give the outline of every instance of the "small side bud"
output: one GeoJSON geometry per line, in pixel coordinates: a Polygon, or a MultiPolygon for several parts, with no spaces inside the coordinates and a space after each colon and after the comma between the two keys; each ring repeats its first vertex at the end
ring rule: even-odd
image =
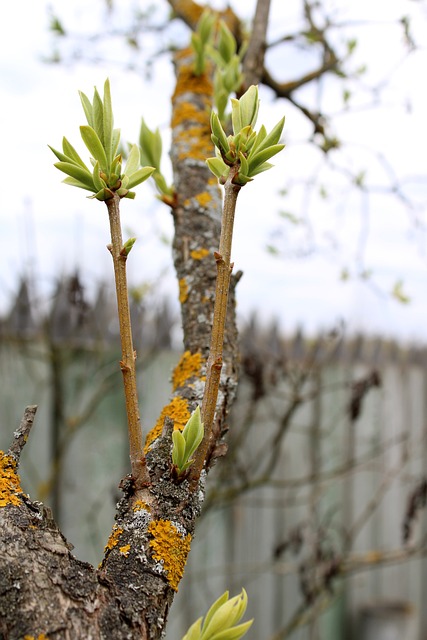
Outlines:
{"type": "Polygon", "coordinates": [[[128,256],[136,241],[135,237],[128,239],[123,246],[120,252],[120,255],[124,256],[128,256]]]}

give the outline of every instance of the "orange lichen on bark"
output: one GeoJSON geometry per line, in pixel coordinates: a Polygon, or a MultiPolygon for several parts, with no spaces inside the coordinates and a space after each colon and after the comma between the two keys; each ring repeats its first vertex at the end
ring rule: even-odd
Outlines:
{"type": "Polygon", "coordinates": [[[119,552],[123,555],[127,557],[129,555],[130,549],[130,544],[128,544],[121,547],[119,547],[119,552]]]}
{"type": "Polygon", "coordinates": [[[205,191],[196,195],[195,198],[200,205],[204,207],[208,205],[212,200],[212,196],[209,192],[205,191]]]}
{"type": "Polygon", "coordinates": [[[21,503],[20,494],[23,493],[20,484],[20,479],[16,469],[16,462],[12,456],[6,454],[2,451],[0,451],[0,507],[4,507],[10,504],[17,506],[21,503]]]}
{"type": "Polygon", "coordinates": [[[183,386],[185,382],[194,376],[199,376],[202,363],[202,355],[198,352],[193,354],[189,351],[185,351],[174,370],[172,378],[173,390],[175,390],[179,387],[183,386]]]}
{"type": "Polygon", "coordinates": [[[186,302],[188,295],[188,285],[185,278],[181,278],[179,281],[179,301],[182,305],[186,302]]]}
{"type": "Polygon", "coordinates": [[[194,260],[201,260],[207,256],[208,256],[210,252],[207,248],[201,248],[196,250],[192,250],[190,253],[191,258],[194,260]]]}
{"type": "MultiPolygon", "coordinates": [[[[204,73],[195,76],[194,67],[191,63],[189,64],[181,64],[179,70],[176,84],[174,92],[172,96],[172,103],[181,95],[187,92],[209,96],[213,96],[213,84],[208,74],[204,73]]],[[[188,49],[181,51],[181,56],[191,55],[191,51],[188,49]]]]}
{"type": "Polygon", "coordinates": [[[171,402],[163,408],[155,425],[149,432],[146,437],[146,439],[144,451],[147,452],[152,442],[160,436],[162,431],[165,418],[167,417],[173,420],[175,429],[183,430],[190,417],[190,413],[188,408],[188,404],[186,400],[177,396],[173,398],[171,402]]]}
{"type": "Polygon", "coordinates": [[[134,512],[137,512],[143,510],[150,512],[150,508],[149,507],[143,500],[139,499],[135,501],[132,508],[134,512]]]}
{"type": "Polygon", "coordinates": [[[104,553],[108,550],[110,550],[118,544],[120,536],[123,532],[123,529],[115,524],[109,538],[107,543],[104,548],[104,553]]]}
{"type": "MultiPolygon", "coordinates": [[[[212,154],[213,146],[211,139],[210,118],[210,113],[212,106],[213,86],[209,74],[194,75],[193,64],[181,64],[179,68],[176,86],[172,99],[173,109],[171,125],[175,133],[174,144],[182,145],[186,148],[177,154],[181,160],[189,157],[193,159],[204,160],[212,154]],[[191,95],[198,96],[196,103],[191,100],[191,95]],[[185,94],[189,94],[187,100],[185,94]]],[[[185,50],[184,54],[188,56],[191,52],[185,50]]]]}
{"type": "Polygon", "coordinates": [[[181,535],[176,526],[171,522],[167,520],[154,520],[149,525],[148,530],[152,537],[149,544],[153,552],[153,558],[158,561],[162,562],[167,575],[167,579],[171,587],[178,592],[178,586],[183,574],[191,543],[191,534],[181,535]]]}
{"type": "Polygon", "coordinates": [[[25,635],[23,638],[23,640],[49,640],[47,635],[43,633],[41,635],[40,633],[37,637],[30,635],[25,635]]]}

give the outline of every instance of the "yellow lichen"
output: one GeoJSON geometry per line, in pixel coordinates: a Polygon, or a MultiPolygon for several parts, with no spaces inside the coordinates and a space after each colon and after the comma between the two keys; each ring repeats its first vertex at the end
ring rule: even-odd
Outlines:
{"type": "Polygon", "coordinates": [[[0,451],[0,507],[4,507],[9,504],[18,506],[21,501],[19,496],[22,492],[19,475],[17,474],[16,467],[16,462],[12,456],[6,454],[2,451],[0,451]]]}
{"type": "Polygon", "coordinates": [[[194,376],[199,376],[202,362],[202,358],[201,354],[197,352],[193,354],[189,351],[185,351],[174,370],[172,378],[173,390],[175,390],[179,387],[183,386],[187,380],[194,376]]]}
{"type": "Polygon", "coordinates": [[[153,558],[158,561],[162,561],[167,575],[167,580],[172,588],[177,592],[179,583],[183,575],[188,554],[190,550],[191,538],[191,534],[181,535],[177,528],[169,520],[157,520],[150,523],[148,530],[152,537],[149,544],[153,552],[153,558]]]}
{"type": "Polygon", "coordinates": [[[130,549],[130,544],[128,544],[121,547],[119,547],[119,552],[123,555],[127,557],[129,555],[130,549]]]}
{"type": "Polygon", "coordinates": [[[211,139],[210,116],[212,101],[213,89],[212,82],[205,73],[195,77],[192,65],[180,65],[175,91],[172,100],[173,104],[172,125],[174,133],[174,145],[185,148],[178,150],[178,157],[183,160],[189,157],[193,159],[204,160],[212,154],[213,147],[211,139]],[[188,102],[183,95],[187,93],[198,95],[197,104],[190,100],[188,102]]]}
{"type": "Polygon", "coordinates": [[[204,248],[201,248],[196,250],[192,250],[190,253],[191,258],[194,260],[201,260],[206,257],[210,253],[208,249],[204,248]]]}
{"type": "Polygon", "coordinates": [[[150,512],[150,508],[149,507],[143,500],[139,499],[137,500],[136,500],[132,508],[133,508],[133,511],[136,512],[143,510],[150,512]]]}
{"type": "MultiPolygon", "coordinates": [[[[204,73],[199,75],[195,75],[193,64],[180,64],[178,72],[178,76],[174,92],[172,98],[172,102],[175,103],[178,97],[187,92],[209,97],[213,96],[213,84],[208,75],[204,73]]],[[[193,107],[196,111],[196,107],[189,103],[185,103],[188,107],[193,107]]],[[[174,127],[176,123],[172,119],[172,126],[174,127]]]]}
{"type": "Polygon", "coordinates": [[[181,278],[179,281],[179,300],[182,305],[186,302],[188,295],[188,285],[185,278],[181,278]]]}
{"type": "Polygon", "coordinates": [[[107,550],[110,550],[118,544],[120,536],[123,532],[123,529],[115,524],[109,538],[107,543],[104,548],[104,552],[107,552],[107,550]]]}
{"type": "Polygon", "coordinates": [[[23,639],[24,640],[49,640],[47,635],[43,633],[37,636],[37,639],[35,636],[29,635],[25,635],[23,639]]]}
{"type": "Polygon", "coordinates": [[[190,413],[188,408],[188,404],[185,399],[178,397],[174,397],[170,403],[163,408],[155,425],[146,436],[145,448],[145,452],[147,452],[152,442],[160,436],[163,428],[164,420],[167,416],[174,421],[174,429],[183,430],[190,417],[190,413]]]}
{"type": "Polygon", "coordinates": [[[206,191],[196,195],[195,197],[197,201],[202,207],[206,207],[212,199],[212,197],[210,193],[206,191]]]}

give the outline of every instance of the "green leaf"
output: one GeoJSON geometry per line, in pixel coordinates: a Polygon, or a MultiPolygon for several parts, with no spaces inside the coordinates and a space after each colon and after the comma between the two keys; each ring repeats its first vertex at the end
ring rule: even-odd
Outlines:
{"type": "Polygon", "coordinates": [[[68,140],[64,137],[63,136],[63,141],[62,141],[64,153],[78,164],[83,168],[87,168],[85,164],[77,152],[68,140]]]}
{"type": "Polygon", "coordinates": [[[239,174],[240,172],[240,171],[246,176],[250,175],[249,174],[249,166],[248,162],[246,158],[243,154],[242,152],[239,153],[240,165],[241,169],[240,167],[239,174]]]}
{"type": "MultiPolygon", "coordinates": [[[[90,191],[95,191],[92,174],[87,170],[85,170],[79,166],[66,162],[59,162],[54,164],[54,166],[63,172],[85,185],[90,191]]],[[[69,182],[66,184],[70,184],[69,182]]]]}
{"type": "Polygon", "coordinates": [[[225,164],[221,158],[216,157],[210,158],[206,160],[206,162],[211,172],[218,178],[220,178],[227,175],[229,171],[229,167],[225,164]]]}
{"type": "Polygon", "coordinates": [[[107,187],[107,185],[105,181],[100,177],[100,168],[98,160],[95,164],[92,174],[93,178],[93,182],[96,190],[99,191],[107,187]]]}
{"type": "Polygon", "coordinates": [[[229,591],[225,591],[211,606],[206,615],[204,620],[203,627],[205,629],[208,627],[213,616],[216,612],[224,603],[228,601],[229,595],[229,591]]]}
{"type": "Polygon", "coordinates": [[[201,625],[202,617],[201,617],[194,623],[193,623],[182,640],[200,640],[201,630],[201,625]]]}
{"type": "Polygon", "coordinates": [[[130,189],[140,184],[146,180],[152,175],[155,170],[155,167],[143,167],[138,170],[131,176],[129,176],[129,182],[127,186],[130,189]]]}
{"type": "Polygon", "coordinates": [[[61,181],[65,184],[76,187],[80,188],[93,192],[95,191],[94,187],[89,187],[89,186],[70,176],[61,181]]]}
{"type": "Polygon", "coordinates": [[[180,471],[185,462],[185,439],[182,433],[178,430],[174,430],[172,434],[172,440],[173,444],[172,453],[172,463],[176,466],[180,471]]]}
{"type": "Polygon", "coordinates": [[[232,33],[225,23],[222,19],[220,22],[220,34],[218,46],[218,50],[222,58],[225,63],[229,63],[232,59],[237,50],[237,46],[236,41],[232,33]]]}
{"type": "MultiPolygon", "coordinates": [[[[278,144],[283,130],[285,121],[285,117],[283,117],[273,128],[269,134],[262,138],[258,143],[258,139],[254,145],[253,151],[261,151],[267,147],[269,147],[278,144]]],[[[261,133],[262,126],[260,130],[261,133]]]]}
{"type": "Polygon", "coordinates": [[[88,124],[93,127],[94,125],[93,113],[93,109],[92,104],[88,98],[83,92],[79,91],[79,94],[82,104],[86,117],[88,124]]]}
{"type": "Polygon", "coordinates": [[[252,175],[254,170],[260,165],[262,164],[278,153],[284,148],[285,144],[275,144],[255,153],[254,155],[250,154],[248,158],[250,173],[249,175],[252,175]]]}
{"type": "Polygon", "coordinates": [[[158,128],[154,131],[150,130],[142,117],[141,121],[140,138],[139,140],[142,152],[141,158],[143,162],[155,167],[160,172],[160,167],[162,151],[162,142],[161,135],[158,128]]]}
{"type": "Polygon", "coordinates": [[[241,130],[242,126],[242,121],[240,111],[240,107],[239,100],[233,98],[231,99],[232,107],[232,126],[234,134],[237,134],[241,130]]]}
{"type": "Polygon", "coordinates": [[[120,129],[114,129],[112,135],[112,155],[113,159],[116,156],[120,141],[120,129]]]}
{"type": "Polygon", "coordinates": [[[229,143],[227,137],[216,112],[212,111],[211,116],[211,128],[213,135],[217,139],[219,144],[216,144],[217,148],[222,152],[226,154],[230,150],[229,143]]]}
{"type": "Polygon", "coordinates": [[[103,117],[103,143],[108,163],[111,163],[114,154],[112,150],[113,148],[112,142],[113,140],[113,116],[111,95],[109,79],[106,79],[104,86],[103,117]]]}
{"type": "Polygon", "coordinates": [[[94,89],[93,108],[93,128],[97,134],[103,146],[104,144],[104,138],[103,115],[103,104],[99,94],[96,88],[94,89]]]}
{"type": "Polygon", "coordinates": [[[251,171],[250,175],[253,177],[274,167],[274,165],[270,163],[266,162],[265,162],[260,165],[258,165],[255,169],[251,171]]]}
{"type": "Polygon", "coordinates": [[[198,405],[197,407],[190,417],[182,433],[185,440],[185,446],[184,461],[187,463],[202,441],[204,434],[203,424],[201,420],[200,408],[198,405]]]}
{"type": "Polygon", "coordinates": [[[213,636],[209,637],[209,640],[238,640],[243,637],[252,625],[253,621],[254,620],[250,620],[250,621],[223,631],[218,633],[213,636]]]}
{"type": "Polygon", "coordinates": [[[244,127],[248,126],[255,127],[258,114],[259,106],[258,87],[255,85],[251,85],[238,101],[240,107],[241,125],[239,129],[234,131],[236,133],[244,127]]]}
{"type": "Polygon", "coordinates": [[[101,168],[107,175],[110,169],[102,142],[94,129],[88,125],[80,126],[80,131],[83,141],[95,160],[99,162],[101,168]]]}
{"type": "Polygon", "coordinates": [[[130,177],[139,168],[140,162],[140,153],[138,145],[134,144],[131,148],[129,153],[124,171],[125,175],[130,177]]]}
{"type": "Polygon", "coordinates": [[[58,159],[59,160],[63,162],[66,162],[74,164],[74,163],[73,159],[61,152],[48,145],[48,146],[58,159]]]}

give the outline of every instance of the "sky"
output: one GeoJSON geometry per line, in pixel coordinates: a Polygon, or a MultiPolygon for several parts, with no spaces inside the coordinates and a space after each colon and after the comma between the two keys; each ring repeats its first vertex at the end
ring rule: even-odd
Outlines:
{"type": "MultiPolygon", "coordinates": [[[[266,325],[275,318],[288,334],[300,326],[312,334],[344,325],[348,333],[363,332],[425,343],[427,336],[427,276],[425,211],[412,209],[396,195],[386,193],[393,172],[392,184],[404,184],[403,195],[420,204],[427,199],[425,149],[427,140],[425,74],[427,54],[422,48],[405,57],[402,32],[393,23],[399,16],[412,15],[415,41],[426,42],[427,10],[423,0],[396,0],[388,4],[349,0],[335,4],[341,22],[353,20],[344,30],[348,38],[358,37],[354,66],[366,64],[368,70],[358,85],[348,84],[353,109],[343,109],[343,84],[337,79],[329,79],[326,86],[306,87],[298,97],[335,113],[334,132],[349,145],[328,157],[306,143],[311,127],[292,105],[274,99],[269,89],[262,89],[259,122],[271,127],[285,114],[285,151],[274,159],[275,168],[244,188],[239,197],[233,253],[234,265],[244,273],[238,289],[238,312],[243,323],[255,311],[266,325]],[[351,188],[343,175],[349,171],[363,175],[371,195],[351,188]],[[383,82],[382,107],[366,108],[373,98],[366,86],[383,82]],[[410,304],[399,304],[390,293],[399,280],[410,304]],[[320,197],[321,186],[329,197],[320,197]],[[333,164],[339,164],[341,171],[333,171],[333,164]]],[[[78,267],[90,291],[99,280],[112,278],[111,257],[104,247],[109,243],[107,213],[98,202],[86,199],[85,192],[61,184],[62,176],[52,165],[55,160],[47,145],[60,148],[63,134],[83,153],[78,128],[84,121],[77,90],[92,94],[94,84],[101,88],[107,75],[111,82],[115,119],[125,141],[137,141],[141,114],[151,127],[160,126],[165,147],[164,172],[170,176],[167,149],[169,142],[170,96],[173,90],[173,69],[166,54],[154,63],[152,80],[144,78],[139,69],[125,71],[131,55],[117,40],[82,47],[82,60],[53,65],[43,61],[53,51],[53,39],[48,29],[50,6],[61,16],[73,35],[80,38],[95,31],[105,5],[100,1],[71,3],[15,0],[4,8],[0,31],[0,98],[5,171],[0,196],[0,311],[6,309],[20,274],[30,273],[41,299],[48,296],[55,278],[78,267]]],[[[123,201],[124,235],[138,237],[129,265],[129,279],[134,286],[146,282],[177,305],[177,290],[170,253],[172,222],[169,211],[155,200],[153,188],[147,183],[138,187],[136,201],[123,201]]],[[[283,51],[271,50],[267,59],[283,81],[313,69],[314,60],[307,54],[284,56],[283,51]]],[[[272,0],[271,41],[299,25],[298,3],[272,0]]],[[[231,5],[249,21],[255,1],[235,0],[231,5]]],[[[151,33],[144,39],[142,56],[160,44],[166,36],[151,33]]],[[[117,27],[126,21],[126,6],[146,7],[148,2],[128,0],[115,18],[117,27]]],[[[184,38],[185,31],[177,27],[173,37],[184,38]]]]}

